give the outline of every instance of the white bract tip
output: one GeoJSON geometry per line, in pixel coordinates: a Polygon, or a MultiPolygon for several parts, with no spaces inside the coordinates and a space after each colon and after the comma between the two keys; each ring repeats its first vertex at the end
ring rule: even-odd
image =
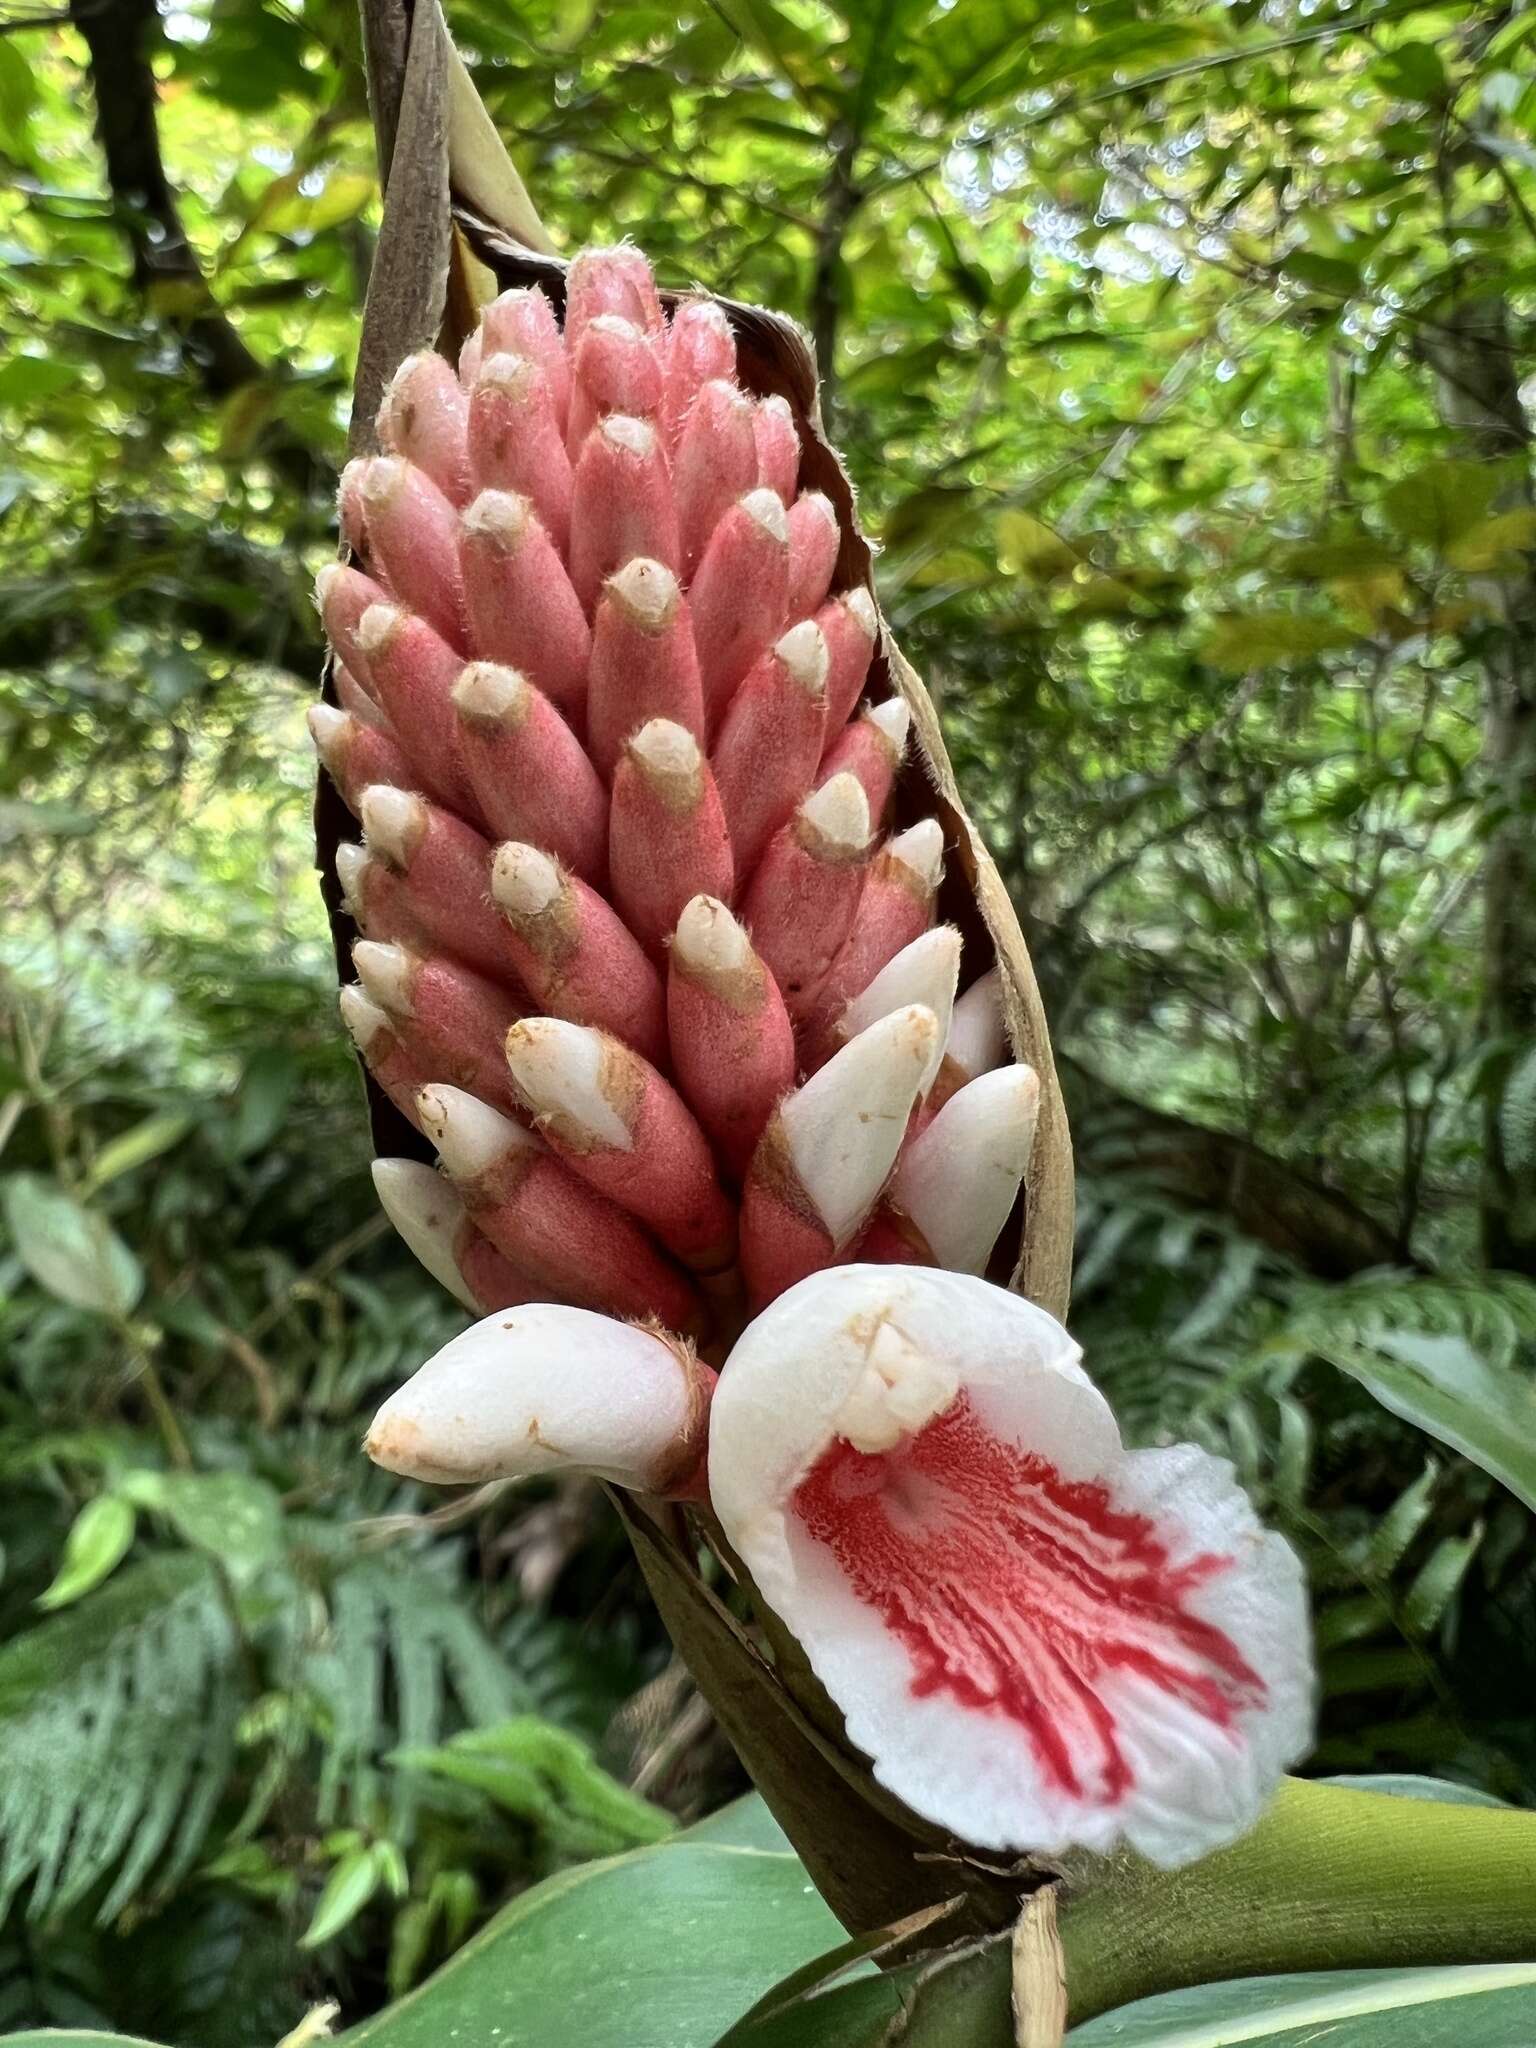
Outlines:
{"type": "Polygon", "coordinates": [[[589,1143],[605,1148],[629,1151],[632,1141],[630,1129],[608,1098],[604,1085],[605,1041],[601,1032],[552,1017],[522,1019],[507,1033],[506,1056],[515,1087],[530,1111],[537,1117],[558,1118],[575,1128],[589,1143]]]}
{"type": "Polygon", "coordinates": [[[477,1312],[480,1306],[470,1293],[455,1256],[455,1244],[466,1217],[460,1198],[434,1169],[422,1162],[404,1159],[380,1159],[373,1162],[372,1175],[377,1194],[391,1224],[424,1268],[467,1309],[477,1312]]]}
{"type": "Polygon", "coordinates": [[[323,566],[316,576],[314,588],[316,605],[322,609],[329,591],[343,570],[343,564],[333,562],[323,566]]]}
{"type": "Polygon", "coordinates": [[[479,384],[504,390],[516,397],[523,396],[538,373],[537,366],[527,357],[503,350],[483,359],[475,376],[479,384]]]}
{"type": "Polygon", "coordinates": [[[522,1126],[466,1091],[436,1082],[416,1091],[415,1104],[422,1128],[438,1152],[443,1169],[454,1179],[467,1180],[482,1174],[513,1151],[537,1148],[538,1141],[522,1126]]]}
{"type": "Polygon", "coordinates": [[[778,1119],[789,1159],[801,1187],[838,1249],[847,1244],[867,1217],[895,1161],[923,1076],[933,1063],[941,1035],[933,1011],[913,1003],[880,1018],[843,1047],[779,1106],[778,1119]]]}
{"type": "Polygon", "coordinates": [[[604,586],[638,626],[647,631],[659,632],[669,625],[676,614],[679,601],[679,587],[674,573],[663,564],[650,558],[636,557],[619,569],[604,586]]]}
{"type": "Polygon", "coordinates": [[[509,548],[522,536],[533,513],[531,499],[519,493],[488,488],[477,496],[462,515],[463,528],[472,536],[486,539],[509,548]]]}
{"type": "Polygon", "coordinates": [[[824,636],[815,621],[807,619],[790,628],[774,646],[773,653],[796,683],[809,694],[822,694],[829,669],[829,654],[824,636]]]}
{"type": "Polygon", "coordinates": [[[920,893],[932,894],[937,888],[943,871],[943,829],[935,819],[925,819],[891,838],[885,849],[887,856],[907,869],[920,893]]]}
{"type": "Polygon", "coordinates": [[[835,852],[853,855],[867,847],[872,829],[867,795],[859,778],[850,772],[840,772],[806,798],[800,808],[799,817],[835,852]]]}
{"type": "Polygon", "coordinates": [[[364,879],[370,858],[365,848],[356,842],[338,842],[335,855],[335,865],[338,881],[348,906],[355,916],[359,913],[364,879]]]}
{"type": "Polygon", "coordinates": [[[787,544],[788,536],[787,513],[781,500],[775,492],[766,488],[758,488],[746,494],[740,501],[741,509],[759,527],[777,541],[787,544]]]}
{"type": "Polygon", "coordinates": [[[789,1289],[751,1324],[727,1360],[713,1401],[708,1466],[712,1506],[759,1592],[797,1639],[881,1783],[916,1812],[979,1848],[1041,1854],[1130,1846],[1164,1867],[1185,1863],[1246,1831],[1311,1740],[1312,1687],[1303,1572],[1286,1543],[1260,1526],[1229,1465],[1192,1446],[1127,1452],[1109,1408],[1080,1368],[1078,1347],[1045,1311],[981,1280],[927,1268],[856,1265],[827,1269],[789,1289]]]}
{"type": "Polygon", "coordinates": [[[872,642],[876,636],[878,620],[875,602],[865,587],[859,586],[848,592],[843,599],[846,610],[872,642]]]}
{"type": "Polygon", "coordinates": [[[583,332],[595,331],[622,339],[639,341],[644,338],[643,331],[637,324],[621,315],[610,313],[595,315],[587,322],[583,332]]]}
{"type": "Polygon", "coordinates": [[[388,506],[406,486],[409,480],[410,464],[403,459],[389,454],[369,460],[361,477],[361,491],[364,504],[369,510],[382,509],[388,506]]]}
{"type": "Polygon", "coordinates": [[[697,776],[702,762],[701,751],[695,738],[684,727],[665,719],[653,719],[642,727],[626,744],[626,750],[648,777],[658,780],[689,779],[697,776]]]}
{"type": "Polygon", "coordinates": [[[645,460],[652,456],[656,447],[655,429],[645,420],[630,415],[614,414],[602,419],[598,431],[609,444],[638,459],[645,460]]]}
{"type": "Polygon", "coordinates": [[[379,852],[394,868],[403,869],[409,866],[426,828],[426,809],[420,797],[387,784],[375,784],[365,788],[359,799],[359,811],[370,851],[379,852]]]}
{"type": "Polygon", "coordinates": [[[522,842],[507,842],[497,848],[493,861],[491,884],[493,900],[513,918],[532,917],[545,912],[560,899],[564,884],[558,864],[540,849],[522,842]]]}
{"type": "Polygon", "coordinates": [[[362,940],[353,947],[353,961],[362,982],[369,995],[393,1016],[408,1018],[412,1013],[411,987],[417,962],[406,949],[396,944],[362,940]]]}
{"type": "Polygon", "coordinates": [[[917,1225],[939,1265],[956,1272],[981,1274],[1013,1205],[1028,1166],[1037,1120],[1040,1092],[1038,1078],[1028,1066],[1009,1066],[990,1071],[957,1090],[901,1158],[892,1185],[891,1200],[917,1225]]]}
{"type": "Polygon", "coordinates": [[[685,968],[699,975],[707,976],[736,973],[750,965],[756,957],[746,931],[723,903],[705,894],[693,897],[682,911],[672,941],[673,952],[685,968]]]}
{"type": "Polygon", "coordinates": [[[837,516],[830,500],[824,493],[818,492],[803,493],[798,502],[816,510],[825,520],[828,526],[835,529],[837,525],[837,516]]]}
{"type": "Polygon", "coordinates": [[[339,996],[339,1007],[345,1027],[360,1052],[365,1053],[379,1033],[391,1029],[388,1015],[359,985],[349,984],[342,987],[339,996]]]}
{"type": "Polygon", "coordinates": [[[1002,1003],[1000,967],[994,966],[967,989],[955,1002],[946,1054],[971,1078],[1000,1066],[1010,1054],[1002,1003]]]}
{"type": "Polygon", "coordinates": [[[466,666],[452,690],[453,702],[460,713],[468,718],[512,724],[520,723],[528,706],[530,686],[521,672],[505,665],[477,660],[466,666]]]}
{"type": "Polygon", "coordinates": [[[910,709],[904,699],[896,697],[870,708],[865,715],[871,724],[877,728],[897,757],[904,753],[910,729],[911,717],[910,709]]]}
{"type": "Polygon", "coordinates": [[[306,715],[308,727],[317,755],[328,769],[338,762],[341,747],[351,729],[352,721],[350,715],[335,707],[322,703],[311,705],[306,715]]]}
{"type": "Polygon", "coordinates": [[[938,1026],[936,1047],[920,1083],[919,1094],[925,1097],[938,1074],[949,1029],[959,969],[962,936],[951,926],[937,926],[900,950],[845,1009],[838,1029],[845,1040],[850,1039],[895,1010],[907,1004],[921,1003],[934,1013],[938,1026]]]}
{"type": "Polygon", "coordinates": [[[357,629],[358,643],[365,657],[370,658],[382,650],[395,633],[404,615],[400,607],[389,604],[377,603],[369,606],[362,612],[357,629]]]}
{"type": "Polygon", "coordinates": [[[369,1457],[390,1471],[433,1483],[470,1483],[556,1472],[585,1472],[635,1491],[651,1490],[675,1482],[695,1435],[698,1403],[690,1360],[673,1344],[645,1330],[587,1310],[539,1303],[491,1315],[453,1339],[383,1405],[365,1440],[369,1457]]]}

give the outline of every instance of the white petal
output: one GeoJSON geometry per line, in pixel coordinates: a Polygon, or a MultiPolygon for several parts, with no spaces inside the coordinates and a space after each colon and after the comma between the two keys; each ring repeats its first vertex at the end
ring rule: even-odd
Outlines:
{"type": "Polygon", "coordinates": [[[1079,1367],[1077,1346],[1044,1311],[978,1279],[929,1269],[854,1266],[827,1270],[786,1291],[745,1333],[725,1366],[713,1407],[709,1465],[712,1505],[761,1593],[797,1637],[880,1781],[915,1810],[981,1847],[1054,1853],[1074,1844],[1104,1852],[1126,1842],[1166,1866],[1189,1860],[1246,1830],[1309,1740],[1311,1681],[1302,1572],[1286,1544],[1261,1528],[1227,1465],[1194,1448],[1125,1453],[1111,1411],[1079,1367]]]}
{"type": "Polygon", "coordinates": [[[919,1087],[940,1041],[937,1020],[927,1007],[913,1003],[880,1018],[848,1043],[779,1106],[778,1117],[789,1157],[801,1185],[836,1246],[845,1245],[866,1218],[895,1161],[919,1087]]]}
{"type": "Polygon", "coordinates": [[[1032,1069],[1022,1066],[995,1069],[960,1087],[902,1156],[892,1184],[891,1199],[917,1225],[939,1265],[951,1271],[980,1274],[1011,1211],[1029,1161],[1038,1111],[1039,1083],[1032,1069]]]}
{"type": "Polygon", "coordinates": [[[690,1368],[673,1345],[643,1329],[586,1310],[538,1303],[489,1316],[449,1342],[383,1405],[369,1432],[366,1448],[375,1462],[404,1475],[438,1483],[474,1482],[558,1471],[583,1471],[638,1490],[666,1482],[694,1423],[690,1368]]]}

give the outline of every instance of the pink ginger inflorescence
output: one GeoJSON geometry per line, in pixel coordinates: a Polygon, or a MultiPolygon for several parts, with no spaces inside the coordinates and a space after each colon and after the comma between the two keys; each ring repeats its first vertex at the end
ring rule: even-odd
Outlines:
{"type": "Polygon", "coordinates": [[[867,686],[880,626],[867,589],[837,584],[841,531],[826,496],[799,488],[801,441],[787,402],[741,388],[731,325],[713,301],[687,297],[667,316],[642,256],[624,247],[578,255],[568,273],[564,322],[541,290],[509,291],[489,306],[457,372],[430,352],[400,366],[379,415],[382,454],[347,466],[340,508],[356,564],[323,571],[318,598],[336,661],[336,702],[311,713],[316,749],[362,831],[337,851],[337,879],[361,935],[343,1016],[377,1084],[434,1145],[460,1208],[434,1259],[483,1312],[537,1299],[643,1319],[722,1352],[744,1318],[803,1275],[845,1259],[952,1260],[981,1270],[1016,1198],[1034,1127],[1035,1081],[1023,1068],[1001,1114],[962,1115],[923,1137],[934,1111],[1007,1059],[994,980],[972,991],[997,1019],[985,1056],[967,1065],[946,1044],[961,963],[960,934],[934,923],[945,836],[933,818],[893,834],[888,816],[910,733],[906,703],[867,686]],[[957,1203],[975,1220],[960,1234],[948,1216],[957,1203]]]}
{"type": "Polygon", "coordinates": [[[998,967],[964,962],[961,931],[935,919],[946,845],[936,818],[891,829],[911,721],[874,660],[880,625],[868,590],[838,583],[842,533],[828,498],[799,488],[802,445],[788,404],[742,390],[726,315],[702,297],[664,311],[644,258],[629,247],[583,253],[568,268],[564,322],[536,288],[498,297],[454,369],[431,353],[406,361],[383,402],[380,455],[347,466],[341,524],[355,561],[319,579],[337,698],[310,715],[318,753],[362,833],[336,850],[336,879],[361,935],[341,1011],[375,1083],[438,1155],[376,1163],[378,1197],[410,1250],[479,1320],[424,1365],[375,1417],[367,1449],[390,1471],[444,1483],[579,1470],[648,1494],[708,1499],[736,1561],[799,1642],[877,1776],[916,1812],[978,1846],[1049,1851],[1131,1844],[1162,1863],[1180,1863],[1247,1827],[1308,1737],[1310,1674],[1301,1573],[1284,1543],[1260,1529],[1228,1466],[1191,1447],[1129,1452],[1058,1323],[982,1279],[1027,1172],[1040,1093],[1035,1073],[1011,1062],[998,967]]]}

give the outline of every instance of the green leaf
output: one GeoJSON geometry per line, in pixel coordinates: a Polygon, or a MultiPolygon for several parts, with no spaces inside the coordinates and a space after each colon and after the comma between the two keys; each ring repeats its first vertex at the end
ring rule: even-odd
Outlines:
{"type": "Polygon", "coordinates": [[[136,1304],[143,1289],[143,1275],[137,1260],[103,1217],[83,1206],[52,1182],[35,1174],[18,1174],[6,1181],[3,1210],[19,1257],[34,1279],[52,1294],[73,1307],[109,1315],[126,1316],[136,1304]]]}
{"type": "Polygon", "coordinates": [[[259,1051],[248,1065],[243,1076],[231,1139],[231,1156],[242,1160],[268,1147],[284,1123],[299,1077],[293,1057],[286,1049],[274,1048],[259,1051]]]}
{"type": "Polygon", "coordinates": [[[0,798],[0,847],[22,840],[45,837],[78,837],[94,830],[98,821],[92,813],[78,807],[56,802],[32,802],[10,797],[0,798]]]}
{"type": "Polygon", "coordinates": [[[1511,563],[1519,554],[1536,546],[1536,509],[1517,508],[1483,519],[1446,550],[1446,558],[1452,566],[1468,571],[1489,571],[1511,563]]]}
{"type": "Polygon", "coordinates": [[[188,1544],[221,1560],[240,1579],[281,1555],[284,1537],[281,1504],[273,1488],[251,1474],[236,1472],[201,1474],[141,1470],[126,1475],[120,1489],[139,1507],[164,1514],[188,1544]]]}
{"type": "Polygon", "coordinates": [[[335,1866],[321,1893],[311,1920],[299,1942],[301,1949],[313,1949],[332,1939],[349,1925],[367,1906],[385,1879],[385,1869],[376,1852],[377,1845],[356,1847],[343,1856],[335,1866]]]}
{"type": "Polygon", "coordinates": [[[551,2042],[580,2042],[582,2048],[706,2048],[772,1985],[815,1956],[840,1944],[844,1934],[789,1850],[754,1845],[759,1802],[748,1801],[667,1842],[565,1872],[523,1893],[409,1998],[346,2033],[341,2040],[374,2048],[440,2048],[444,2041],[495,2042],[497,2048],[547,2048],[551,2042]]]}
{"type": "Polygon", "coordinates": [[[1362,1384],[1386,1408],[1467,1456],[1536,1512],[1536,1386],[1528,1372],[1489,1363],[1461,1339],[1387,1330],[1374,1333],[1370,1344],[1317,1349],[1334,1366],[1362,1384]]]}
{"type": "Polygon", "coordinates": [[[1359,636],[1340,621],[1278,611],[1230,613],[1214,619],[1200,651],[1209,663],[1229,673],[1239,674],[1293,659],[1306,659],[1350,644],[1359,636]]]}
{"type": "Polygon", "coordinates": [[[1536,1045],[1531,1045],[1520,1057],[1506,1080],[1499,1105],[1500,1133],[1507,1163],[1516,1173],[1525,1171],[1536,1157],[1536,1045]]]}
{"type": "Polygon", "coordinates": [[[1443,555],[1484,520],[1501,483],[1497,470],[1490,464],[1446,459],[1431,462],[1390,487],[1383,495],[1382,508],[1396,530],[1406,538],[1427,544],[1443,555]]]}
{"type": "Polygon", "coordinates": [[[80,365],[49,357],[17,354],[10,357],[0,368],[0,404],[23,406],[39,399],[54,396],[77,385],[81,375],[80,365]]]}
{"type": "Polygon", "coordinates": [[[162,1113],[148,1117],[104,1146],[96,1155],[85,1181],[86,1192],[95,1193],[115,1179],[159,1156],[181,1141],[192,1125],[192,1118],[180,1114],[162,1113]]]}
{"type": "Polygon", "coordinates": [[[1347,2048],[1447,2048],[1527,2048],[1536,2034],[1536,1962],[1450,1968],[1311,1973],[1216,1984],[1170,1993],[1109,2012],[1068,2033],[1068,2048],[1227,2048],[1230,2043],[1254,2044],[1254,2048],[1306,2048],[1326,2041],[1347,2048]]]}
{"type": "Polygon", "coordinates": [[[126,1555],[134,1536],[137,1514],[129,1501],[109,1493],[86,1504],[77,1515],[66,1538],[62,1560],[55,1578],[36,1603],[41,1609],[52,1610],[69,1605],[106,1579],[126,1555]]]}

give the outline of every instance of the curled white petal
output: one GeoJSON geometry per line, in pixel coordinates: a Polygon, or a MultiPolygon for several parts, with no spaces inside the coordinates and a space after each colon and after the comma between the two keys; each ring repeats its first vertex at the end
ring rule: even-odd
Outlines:
{"type": "Polygon", "coordinates": [[[490,1315],[451,1341],[382,1405],[365,1442],[370,1457],[390,1471],[434,1483],[476,1482],[564,1471],[583,1471],[632,1489],[649,1490],[673,1483],[697,1426],[696,1369],[685,1347],[638,1327],[582,1309],[536,1303],[490,1315]]]}
{"type": "Polygon", "coordinates": [[[1074,1845],[1104,1853],[1126,1842],[1161,1865],[1179,1865],[1246,1831],[1310,1738],[1311,1678],[1303,1577],[1289,1546],[1260,1526],[1228,1465],[1193,1447],[1128,1452],[1069,1335],[1046,1312],[979,1279],[923,1268],[852,1266],[826,1270],[785,1292],[748,1328],[725,1365],[713,1405],[709,1461],[711,1503],[760,1592],[798,1639],[880,1781],[918,1812],[980,1847],[1053,1853],[1074,1845]]]}

